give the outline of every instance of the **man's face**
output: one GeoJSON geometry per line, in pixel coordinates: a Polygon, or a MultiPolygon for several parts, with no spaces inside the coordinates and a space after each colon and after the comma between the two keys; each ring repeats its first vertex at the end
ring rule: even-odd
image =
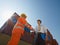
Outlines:
{"type": "Polygon", "coordinates": [[[25,19],[26,19],[26,18],[25,17],[25,19]]]}
{"type": "Polygon", "coordinates": [[[23,17],[25,19],[28,17],[23,17]]]}
{"type": "Polygon", "coordinates": [[[40,22],[40,21],[37,21],[38,25],[42,24],[40,22]]]}

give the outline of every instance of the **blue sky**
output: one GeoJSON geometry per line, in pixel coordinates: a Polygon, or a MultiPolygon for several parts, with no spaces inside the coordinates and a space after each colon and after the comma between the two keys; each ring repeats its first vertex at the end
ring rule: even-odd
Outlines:
{"type": "Polygon", "coordinates": [[[59,37],[60,31],[60,0],[0,0],[0,28],[6,21],[6,19],[7,21],[9,17],[10,18],[14,12],[15,12],[19,13],[17,14],[26,13],[28,17],[27,19],[30,24],[34,27],[37,25],[36,21],[37,19],[41,19],[42,20],[42,24],[46,26],[46,28],[47,26],[49,30],[52,34],[54,39],[56,39],[60,44],[60,35],[59,37]]]}

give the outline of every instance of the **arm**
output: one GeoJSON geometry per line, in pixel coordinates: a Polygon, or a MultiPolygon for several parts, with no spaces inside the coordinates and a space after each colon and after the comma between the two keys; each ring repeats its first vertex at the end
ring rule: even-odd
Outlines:
{"type": "MultiPolygon", "coordinates": [[[[48,41],[48,31],[46,32],[46,41],[48,41]]],[[[47,29],[48,30],[48,29],[47,29]]]]}
{"type": "Polygon", "coordinates": [[[45,41],[48,41],[48,28],[44,26],[43,25],[43,29],[45,32],[46,36],[45,37],[45,41]]]}
{"type": "Polygon", "coordinates": [[[27,23],[24,25],[32,31],[34,31],[33,27],[28,23],[27,23]]]}
{"type": "Polygon", "coordinates": [[[31,30],[34,30],[32,26],[25,20],[21,20],[24,22],[24,26],[25,26],[31,30]]]}

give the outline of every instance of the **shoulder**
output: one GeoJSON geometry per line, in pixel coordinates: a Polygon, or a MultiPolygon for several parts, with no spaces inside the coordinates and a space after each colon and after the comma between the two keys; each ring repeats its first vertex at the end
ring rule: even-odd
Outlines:
{"type": "Polygon", "coordinates": [[[49,29],[44,25],[42,25],[40,26],[46,29],[49,29]]]}
{"type": "Polygon", "coordinates": [[[46,27],[44,25],[40,25],[42,27],[46,27]]]}
{"type": "Polygon", "coordinates": [[[17,20],[20,21],[21,23],[25,23],[24,24],[28,22],[23,18],[21,17],[17,20]]]}
{"type": "Polygon", "coordinates": [[[18,21],[21,21],[23,19],[20,17],[19,16],[18,21]]]}

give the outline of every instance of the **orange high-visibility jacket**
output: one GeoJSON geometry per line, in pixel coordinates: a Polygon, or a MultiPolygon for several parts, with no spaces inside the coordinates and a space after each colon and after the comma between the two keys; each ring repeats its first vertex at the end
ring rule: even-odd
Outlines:
{"type": "Polygon", "coordinates": [[[23,33],[24,32],[24,28],[27,23],[27,22],[24,18],[20,17],[14,27],[14,29],[21,29],[20,32],[23,33]]]}
{"type": "Polygon", "coordinates": [[[24,34],[24,26],[27,25],[25,26],[29,27],[27,24],[27,22],[24,18],[20,17],[14,27],[12,31],[12,35],[10,40],[7,45],[18,45],[19,42],[22,34],[24,34]]]}

